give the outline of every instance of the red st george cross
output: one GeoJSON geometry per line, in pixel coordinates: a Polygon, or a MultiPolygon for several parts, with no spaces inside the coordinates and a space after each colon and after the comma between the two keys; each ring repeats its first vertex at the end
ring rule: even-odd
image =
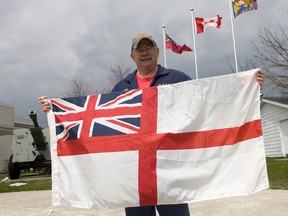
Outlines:
{"type": "MultiPolygon", "coordinates": [[[[157,205],[157,177],[156,166],[157,160],[156,156],[157,150],[180,150],[206,148],[229,145],[233,145],[238,142],[262,136],[261,123],[259,119],[245,124],[239,127],[204,131],[199,132],[173,133],[157,134],[158,91],[157,87],[142,89],[142,105],[128,108],[118,107],[112,109],[97,110],[95,107],[98,95],[91,95],[86,110],[66,115],[55,116],[55,122],[72,121],[83,120],[82,130],[79,138],[71,140],[58,139],[57,144],[57,148],[58,156],[76,155],[94,153],[110,152],[135,151],[139,151],[138,172],[139,198],[140,206],[151,205],[157,205]],[[131,134],[125,134],[110,136],[98,136],[94,137],[89,135],[90,128],[93,119],[101,117],[138,114],[140,113],[141,116],[139,133],[131,134]]],[[[52,104],[57,102],[51,100],[52,104]]]]}

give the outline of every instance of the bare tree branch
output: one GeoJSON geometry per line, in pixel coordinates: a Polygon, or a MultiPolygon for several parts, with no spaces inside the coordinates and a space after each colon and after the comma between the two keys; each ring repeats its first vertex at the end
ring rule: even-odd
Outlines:
{"type": "Polygon", "coordinates": [[[97,90],[91,91],[90,89],[89,82],[84,81],[78,74],[74,75],[71,79],[69,83],[68,88],[65,92],[59,94],[63,97],[68,97],[85,96],[94,93],[107,93],[111,92],[112,88],[121,80],[125,78],[131,70],[130,66],[125,68],[123,63],[122,62],[118,62],[111,66],[111,74],[107,84],[101,89],[103,90],[97,90]]]}
{"type": "Polygon", "coordinates": [[[120,81],[126,77],[131,71],[131,68],[129,67],[124,67],[124,63],[119,61],[112,65],[111,68],[111,75],[107,84],[100,92],[103,93],[107,93],[111,92],[112,88],[120,81]]]}
{"type": "Polygon", "coordinates": [[[287,33],[283,27],[279,24],[279,31],[272,32],[270,27],[266,27],[261,31],[259,31],[258,36],[258,42],[252,42],[256,52],[253,57],[259,60],[265,73],[265,76],[270,82],[276,88],[283,94],[288,92],[288,37],[287,33]]]}
{"type": "Polygon", "coordinates": [[[68,97],[83,96],[88,95],[90,92],[89,87],[89,83],[84,81],[85,80],[81,79],[79,75],[74,75],[71,79],[68,88],[68,90],[62,93],[61,94],[62,97],[68,97]]]}

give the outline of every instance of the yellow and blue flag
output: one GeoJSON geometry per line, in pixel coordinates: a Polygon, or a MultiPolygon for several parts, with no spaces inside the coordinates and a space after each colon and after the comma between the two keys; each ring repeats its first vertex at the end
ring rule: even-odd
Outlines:
{"type": "Polygon", "coordinates": [[[236,17],[244,12],[252,10],[256,10],[258,7],[258,5],[257,0],[231,0],[232,2],[232,6],[234,17],[236,17]]]}

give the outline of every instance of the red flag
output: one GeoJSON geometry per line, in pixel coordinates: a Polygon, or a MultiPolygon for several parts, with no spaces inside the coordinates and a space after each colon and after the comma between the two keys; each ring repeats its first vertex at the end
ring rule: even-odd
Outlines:
{"type": "Polygon", "coordinates": [[[218,14],[217,17],[207,18],[200,18],[196,17],[195,19],[196,29],[196,34],[200,34],[200,33],[204,32],[207,27],[213,27],[220,28],[221,24],[222,16],[221,18],[218,14]]]}
{"type": "Polygon", "coordinates": [[[182,45],[179,45],[171,38],[166,34],[166,47],[167,49],[171,49],[174,52],[180,54],[182,54],[183,51],[188,51],[188,52],[192,51],[192,49],[186,45],[185,44],[181,46],[182,45]]]}

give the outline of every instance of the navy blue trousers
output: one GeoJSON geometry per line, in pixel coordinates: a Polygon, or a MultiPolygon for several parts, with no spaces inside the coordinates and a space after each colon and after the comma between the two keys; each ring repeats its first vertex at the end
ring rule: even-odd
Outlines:
{"type": "Polygon", "coordinates": [[[156,207],[160,216],[190,216],[188,205],[189,204],[175,204],[171,205],[165,205],[149,206],[137,207],[133,207],[125,208],[125,210],[126,216],[156,216],[156,207]]]}

